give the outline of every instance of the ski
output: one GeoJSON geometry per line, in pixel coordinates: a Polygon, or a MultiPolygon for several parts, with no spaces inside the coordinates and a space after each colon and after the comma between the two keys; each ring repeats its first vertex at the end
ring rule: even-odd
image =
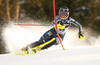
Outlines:
{"type": "Polygon", "coordinates": [[[26,50],[28,51],[24,50],[27,48],[23,47],[21,50],[20,48],[21,52],[20,53],[16,53],[14,54],[21,55],[25,55],[29,54],[29,51],[32,51],[33,54],[37,54],[35,53],[41,51],[40,47],[41,48],[44,46],[49,44],[50,43],[51,43],[57,39],[54,38],[49,41],[43,44],[36,46],[32,48],[30,49],[32,50],[26,50]]]}

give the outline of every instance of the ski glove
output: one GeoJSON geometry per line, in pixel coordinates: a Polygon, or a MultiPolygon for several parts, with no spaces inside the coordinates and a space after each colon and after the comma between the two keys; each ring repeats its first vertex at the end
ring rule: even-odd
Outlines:
{"type": "Polygon", "coordinates": [[[79,38],[82,40],[84,40],[84,36],[80,33],[82,32],[77,33],[79,34],[79,38]]]}

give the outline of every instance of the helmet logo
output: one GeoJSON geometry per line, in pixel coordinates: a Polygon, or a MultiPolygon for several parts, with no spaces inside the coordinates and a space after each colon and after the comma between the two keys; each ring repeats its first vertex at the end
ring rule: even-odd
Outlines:
{"type": "Polygon", "coordinates": [[[69,9],[62,9],[59,11],[68,12],[69,12],[69,9]]]}
{"type": "Polygon", "coordinates": [[[69,9],[66,10],[69,11],[69,9]]]}

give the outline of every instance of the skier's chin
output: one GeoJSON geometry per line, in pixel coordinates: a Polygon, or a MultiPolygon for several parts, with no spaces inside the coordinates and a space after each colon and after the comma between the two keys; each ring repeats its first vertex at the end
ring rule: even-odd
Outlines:
{"type": "Polygon", "coordinates": [[[62,16],[59,18],[64,19],[68,18],[69,17],[63,16],[65,17],[62,16]]]}
{"type": "Polygon", "coordinates": [[[60,18],[64,20],[65,19],[67,18],[60,18]]]}

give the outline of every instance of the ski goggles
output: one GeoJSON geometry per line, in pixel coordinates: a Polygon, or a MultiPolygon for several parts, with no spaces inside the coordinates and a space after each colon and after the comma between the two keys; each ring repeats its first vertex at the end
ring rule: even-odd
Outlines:
{"type": "Polygon", "coordinates": [[[69,12],[60,12],[60,16],[63,15],[68,16],[69,14],[69,12]]]}

